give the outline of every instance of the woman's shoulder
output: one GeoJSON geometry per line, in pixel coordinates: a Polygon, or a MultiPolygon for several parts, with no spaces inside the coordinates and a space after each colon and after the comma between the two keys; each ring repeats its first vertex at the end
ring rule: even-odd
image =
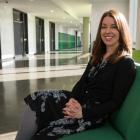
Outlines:
{"type": "Polygon", "coordinates": [[[134,63],[134,61],[132,57],[128,55],[123,56],[120,60],[119,63],[134,63]]]}
{"type": "Polygon", "coordinates": [[[118,61],[119,66],[129,68],[134,68],[135,70],[136,65],[135,67],[135,63],[132,57],[128,55],[126,55],[122,57],[119,62],[118,61]]]}

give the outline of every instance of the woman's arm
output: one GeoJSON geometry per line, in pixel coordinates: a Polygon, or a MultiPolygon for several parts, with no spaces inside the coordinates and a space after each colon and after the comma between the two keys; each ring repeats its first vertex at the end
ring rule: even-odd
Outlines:
{"type": "Polygon", "coordinates": [[[106,114],[110,114],[117,110],[120,107],[124,100],[134,80],[136,72],[136,69],[133,60],[129,58],[126,58],[122,60],[117,64],[119,64],[118,67],[117,73],[116,73],[113,86],[112,97],[110,100],[104,103],[98,104],[99,103],[95,104],[90,98],[86,105],[86,108],[83,109],[84,114],[84,118],[99,118],[105,116],[106,114]]]}
{"type": "Polygon", "coordinates": [[[82,93],[81,95],[83,87],[83,86],[85,82],[88,75],[89,71],[91,67],[91,58],[87,65],[85,70],[80,79],[74,86],[72,90],[72,98],[74,98],[79,101],[80,101],[82,96],[81,97],[82,93]]]}

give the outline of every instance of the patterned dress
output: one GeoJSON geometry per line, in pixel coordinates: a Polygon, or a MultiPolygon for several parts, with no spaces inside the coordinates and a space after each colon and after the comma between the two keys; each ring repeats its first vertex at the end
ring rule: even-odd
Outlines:
{"type": "MultiPolygon", "coordinates": [[[[71,134],[83,131],[88,129],[93,128],[100,126],[101,123],[102,125],[103,120],[101,117],[99,120],[93,121],[81,119],[64,118],[64,114],[63,114],[62,110],[65,106],[65,105],[71,97],[72,93],[70,91],[62,90],[40,90],[42,91],[38,91],[32,94],[27,96],[25,99],[26,104],[28,104],[32,110],[36,112],[36,118],[37,118],[36,122],[38,126],[38,130],[34,136],[33,136],[32,140],[54,140],[60,137],[71,134]]],[[[98,72],[96,68],[94,66],[90,69],[89,76],[88,74],[89,80],[94,77],[97,73],[98,72]]],[[[100,69],[104,67],[106,63],[105,64],[104,62],[99,65],[97,65],[97,68],[100,69]]]]}

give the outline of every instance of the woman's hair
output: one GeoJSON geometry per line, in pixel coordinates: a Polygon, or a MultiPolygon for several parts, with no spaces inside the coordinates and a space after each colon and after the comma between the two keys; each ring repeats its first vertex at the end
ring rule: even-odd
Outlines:
{"type": "Polygon", "coordinates": [[[92,55],[94,65],[95,64],[97,64],[101,59],[105,53],[106,51],[106,46],[102,40],[101,37],[101,28],[103,19],[107,16],[112,17],[115,21],[117,29],[119,33],[119,45],[116,51],[109,57],[109,61],[112,63],[114,63],[116,62],[125,54],[132,56],[132,44],[129,30],[127,22],[123,14],[117,11],[113,10],[108,10],[110,11],[107,11],[102,15],[99,25],[97,33],[96,40],[94,41],[92,55]]]}

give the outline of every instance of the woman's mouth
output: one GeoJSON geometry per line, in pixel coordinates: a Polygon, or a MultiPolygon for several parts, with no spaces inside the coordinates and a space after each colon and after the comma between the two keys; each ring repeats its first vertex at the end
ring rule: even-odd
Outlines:
{"type": "Polygon", "coordinates": [[[105,36],[106,41],[110,41],[113,37],[111,36],[105,36]]]}

